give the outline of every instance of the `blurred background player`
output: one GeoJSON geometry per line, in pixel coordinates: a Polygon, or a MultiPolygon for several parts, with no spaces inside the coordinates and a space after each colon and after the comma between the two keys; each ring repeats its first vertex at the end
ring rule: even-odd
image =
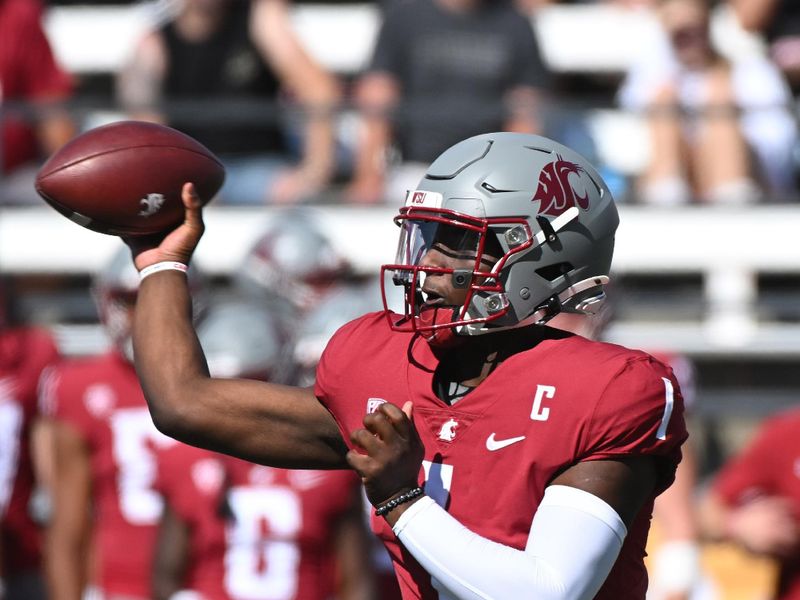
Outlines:
{"type": "MultiPolygon", "coordinates": [[[[294,334],[287,344],[282,363],[284,369],[290,369],[291,376],[286,381],[298,386],[313,386],[315,379],[316,367],[329,340],[341,326],[367,312],[383,310],[380,282],[375,278],[369,278],[362,282],[352,282],[338,285],[318,301],[315,306],[309,309],[298,323],[294,334]]],[[[400,598],[400,591],[390,559],[386,550],[376,537],[370,535],[371,568],[374,572],[379,600],[392,600],[400,598]]],[[[398,287],[392,287],[390,291],[395,292],[395,296],[387,299],[390,308],[397,310],[402,303],[402,293],[398,287]]],[[[369,504],[365,502],[364,523],[369,521],[369,504]]]]}
{"type": "Polygon", "coordinates": [[[36,170],[43,160],[69,140],[75,134],[75,125],[64,104],[72,95],[72,78],[57,64],[42,26],[42,3],[38,0],[0,0],[0,181],[0,204],[31,204],[37,200],[31,193],[36,170]]]}
{"type": "Polygon", "coordinates": [[[777,578],[769,596],[770,600],[797,600],[800,596],[800,455],[800,409],[794,408],[772,416],[764,421],[746,446],[717,472],[702,502],[701,521],[704,531],[711,539],[732,542],[751,553],[772,558],[779,566],[777,578]]]}
{"type": "MultiPolygon", "coordinates": [[[[351,471],[297,471],[265,467],[182,444],[172,445],[159,453],[158,489],[163,493],[165,503],[155,557],[153,587],[155,600],[167,600],[179,591],[196,593],[204,600],[323,600],[334,597],[343,600],[370,600],[375,598],[369,560],[370,538],[362,514],[360,481],[351,471]]],[[[224,300],[209,308],[197,332],[211,371],[215,376],[272,380],[279,365],[280,335],[275,319],[258,301],[236,298],[224,300]]]]}
{"type": "Polygon", "coordinates": [[[131,318],[139,281],[138,273],[130,265],[129,252],[123,246],[93,281],[93,290],[101,322],[113,345],[104,355],[65,361],[50,372],[43,390],[42,403],[52,418],[54,443],[53,513],[48,535],[46,561],[50,600],[79,600],[91,583],[97,587],[105,599],[149,599],[152,560],[158,522],[162,509],[162,500],[154,488],[156,473],[156,450],[174,442],[157,431],[150,416],[133,366],[130,336],[131,318]]]}
{"type": "Polygon", "coordinates": [[[356,153],[353,179],[347,193],[350,199],[360,202],[402,202],[406,191],[415,186],[429,162],[457,141],[477,134],[501,130],[537,133],[542,131],[539,115],[544,91],[550,86],[549,75],[541,59],[537,40],[530,22],[511,3],[482,0],[413,0],[393,3],[385,13],[369,68],[356,84],[355,99],[362,120],[362,129],[356,153]]]}
{"type": "Polygon", "coordinates": [[[334,137],[331,113],[340,96],[337,81],[312,60],[301,45],[290,26],[287,3],[283,0],[256,0],[247,3],[236,0],[187,0],[180,2],[175,17],[161,27],[148,33],[141,41],[129,64],[120,73],[117,87],[120,102],[134,117],[164,122],[193,136],[222,158],[228,174],[219,201],[227,203],[264,204],[296,201],[319,193],[335,172],[334,137]],[[290,121],[288,105],[300,119],[299,140],[291,141],[290,121]]]}
{"type": "Polygon", "coordinates": [[[33,434],[38,415],[37,400],[37,388],[42,372],[58,360],[58,351],[51,334],[43,329],[15,324],[6,304],[10,299],[4,280],[0,277],[0,533],[0,598],[7,600],[39,600],[45,597],[44,581],[41,571],[41,538],[40,525],[34,521],[32,514],[32,501],[36,482],[33,453],[43,454],[41,445],[44,439],[33,434]]]}
{"type": "Polygon", "coordinates": [[[344,283],[356,278],[352,265],[333,244],[320,225],[318,215],[306,209],[291,209],[277,213],[265,227],[234,272],[233,288],[246,295],[255,297],[266,304],[281,328],[282,342],[294,335],[301,320],[328,294],[344,283]]]}

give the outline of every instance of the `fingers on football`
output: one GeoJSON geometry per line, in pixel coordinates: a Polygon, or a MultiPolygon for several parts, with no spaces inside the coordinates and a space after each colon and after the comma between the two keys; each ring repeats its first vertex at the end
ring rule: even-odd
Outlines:
{"type": "Polygon", "coordinates": [[[191,226],[202,230],[203,226],[201,206],[202,208],[202,202],[193,183],[188,182],[183,185],[182,192],[182,199],[185,210],[185,223],[191,226]]]}

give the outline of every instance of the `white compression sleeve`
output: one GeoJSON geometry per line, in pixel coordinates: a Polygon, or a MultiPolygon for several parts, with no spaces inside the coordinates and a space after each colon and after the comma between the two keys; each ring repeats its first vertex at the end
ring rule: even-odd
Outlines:
{"type": "Polygon", "coordinates": [[[616,512],[606,503],[590,493],[572,487],[555,485],[549,487],[533,519],[527,545],[524,551],[491,541],[470,531],[427,496],[408,508],[392,529],[403,544],[432,577],[441,597],[457,598],[461,600],[494,599],[584,600],[593,598],[606,578],[616,560],[627,532],[626,527],[616,512]]]}

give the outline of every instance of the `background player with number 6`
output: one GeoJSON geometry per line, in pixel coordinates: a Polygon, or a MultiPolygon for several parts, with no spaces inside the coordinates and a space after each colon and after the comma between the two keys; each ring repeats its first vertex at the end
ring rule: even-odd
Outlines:
{"type": "Polygon", "coordinates": [[[191,300],[182,265],[188,263],[203,232],[201,202],[190,183],[184,187],[185,222],[158,242],[130,238],[135,264],[144,276],[138,295],[133,336],[137,369],[156,426],[175,438],[265,464],[297,468],[354,468],[361,476],[368,498],[376,508],[372,526],[390,550],[404,598],[644,599],[648,582],[643,557],[654,497],[670,485],[686,434],[681,394],[670,368],[643,352],[593,341],[545,325],[558,312],[587,312],[601,299],[611,263],[618,214],[607,186],[586,159],[552,140],[534,135],[494,133],[463,140],[436,159],[395,219],[401,229],[397,260],[384,268],[384,286],[399,285],[405,290],[405,314],[388,311],[366,314],[339,329],[322,355],[314,389],[210,377],[191,322],[191,300]]]}

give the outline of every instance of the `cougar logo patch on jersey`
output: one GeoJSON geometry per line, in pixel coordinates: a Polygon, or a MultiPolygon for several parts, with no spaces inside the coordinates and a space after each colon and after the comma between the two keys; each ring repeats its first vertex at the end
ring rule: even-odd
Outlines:
{"type": "Polygon", "coordinates": [[[117,403],[117,398],[116,394],[112,388],[105,384],[95,384],[88,387],[84,394],[83,400],[87,411],[96,418],[103,418],[109,415],[117,403]]]}
{"type": "Polygon", "coordinates": [[[451,441],[455,438],[456,434],[456,430],[458,426],[458,422],[454,419],[451,418],[442,425],[440,430],[438,434],[438,439],[445,441],[451,441]]]}
{"type": "Polygon", "coordinates": [[[580,165],[562,159],[559,155],[558,159],[545,166],[540,173],[538,187],[532,200],[540,202],[538,213],[554,217],[560,215],[569,208],[576,206],[585,210],[589,207],[588,192],[581,196],[577,194],[570,180],[570,175],[578,176],[586,171],[580,165]]]}
{"type": "Polygon", "coordinates": [[[196,488],[202,493],[210,496],[217,493],[221,488],[224,482],[225,474],[223,466],[219,460],[215,458],[207,458],[199,461],[192,465],[191,470],[191,476],[196,488]]]}

